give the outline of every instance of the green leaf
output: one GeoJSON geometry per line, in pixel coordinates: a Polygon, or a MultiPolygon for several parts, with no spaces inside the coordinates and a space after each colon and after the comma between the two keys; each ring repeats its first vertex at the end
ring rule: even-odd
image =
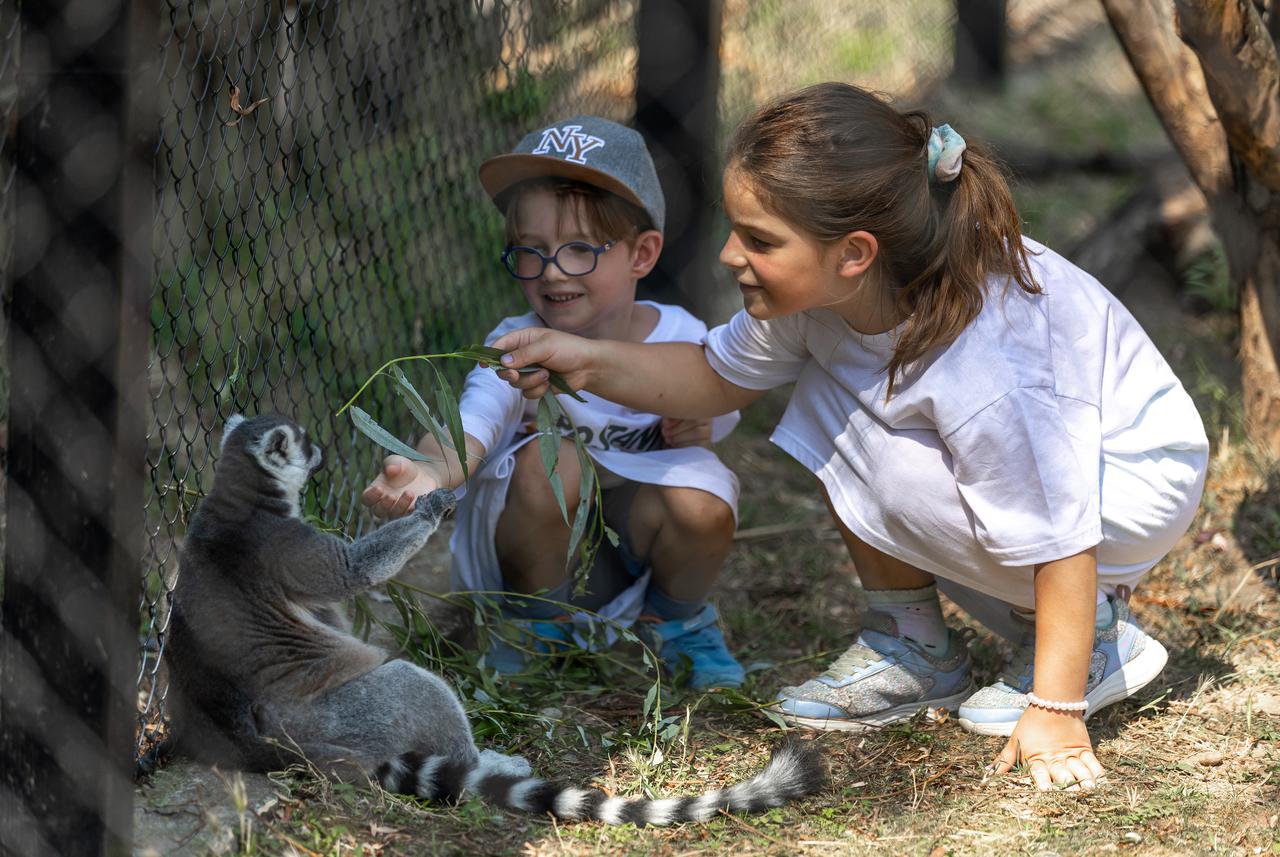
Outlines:
{"type": "MultiPolygon", "coordinates": [[[[489,346],[479,345],[472,345],[453,353],[458,356],[479,362],[494,365],[495,370],[505,369],[501,363],[501,358],[506,352],[489,346]]],[[[581,402],[587,402],[578,392],[574,391],[560,373],[549,370],[549,382],[553,388],[581,402]]],[[[531,364],[514,371],[524,374],[535,372],[545,368],[537,364],[531,364]]]]}
{"type": "Polygon", "coordinates": [[[414,418],[426,429],[430,432],[442,448],[455,448],[453,442],[444,428],[434,416],[423,398],[398,366],[392,366],[389,373],[395,381],[394,388],[405,402],[414,418]]]}
{"type": "Polygon", "coordinates": [[[649,689],[646,695],[642,709],[642,719],[647,719],[654,710],[655,703],[657,702],[657,696],[659,692],[660,685],[660,681],[656,681],[649,689]]]}
{"type": "MultiPolygon", "coordinates": [[[[577,555],[579,546],[586,531],[591,509],[591,500],[594,496],[596,475],[592,460],[578,434],[575,430],[575,446],[580,466],[579,489],[579,500],[571,531],[566,560],[567,567],[572,567],[574,559],[577,555]]],[[[583,544],[582,567],[589,569],[588,557],[593,558],[595,553],[589,544],[583,544]]]]}
{"type": "Polygon", "coordinates": [[[469,478],[465,437],[457,399],[446,376],[433,364],[436,374],[438,385],[436,396],[437,406],[452,437],[451,447],[457,452],[459,458],[464,480],[469,478]]]}
{"type": "Polygon", "coordinates": [[[381,426],[359,407],[354,406],[350,409],[352,421],[355,427],[375,442],[393,453],[401,455],[414,461],[423,462],[438,461],[405,444],[381,426]]]}
{"type": "Polygon", "coordinates": [[[561,437],[557,419],[559,408],[554,402],[554,396],[544,396],[539,401],[537,412],[537,425],[541,458],[554,495],[557,500],[565,523],[569,523],[566,501],[561,478],[557,470],[561,437]]]}

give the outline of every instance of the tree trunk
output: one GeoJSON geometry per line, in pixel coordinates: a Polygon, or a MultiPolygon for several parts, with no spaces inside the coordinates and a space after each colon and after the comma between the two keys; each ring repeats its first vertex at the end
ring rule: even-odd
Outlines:
{"type": "Polygon", "coordinates": [[[1276,335],[1280,328],[1280,236],[1271,233],[1262,244],[1255,266],[1244,279],[1240,300],[1242,384],[1246,434],[1253,440],[1271,451],[1280,451],[1280,375],[1277,371],[1276,335]]]}
{"type": "Polygon", "coordinates": [[[1275,44],[1251,0],[1174,0],[1177,14],[1160,0],[1102,0],[1110,21],[1164,127],[1209,204],[1213,224],[1223,244],[1232,276],[1240,291],[1241,356],[1244,421],[1250,438],[1280,457],[1280,279],[1280,110],[1276,104],[1280,83],[1280,67],[1275,44]]]}

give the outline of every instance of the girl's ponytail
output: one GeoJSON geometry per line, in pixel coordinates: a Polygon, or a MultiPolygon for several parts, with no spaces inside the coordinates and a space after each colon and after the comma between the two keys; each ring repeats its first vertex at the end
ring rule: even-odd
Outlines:
{"type": "Polygon", "coordinates": [[[1021,237],[1020,222],[1004,174],[982,147],[966,146],[954,181],[940,181],[928,168],[928,150],[934,124],[922,110],[900,113],[876,95],[846,84],[828,83],[808,87],[762,107],[738,128],[729,147],[729,167],[743,172],[766,205],[820,240],[838,240],[852,231],[864,230],[875,236],[880,247],[879,267],[903,320],[887,367],[889,396],[905,369],[935,348],[952,342],[982,310],[989,276],[1004,277],[1029,293],[1039,293],[1021,237]]]}

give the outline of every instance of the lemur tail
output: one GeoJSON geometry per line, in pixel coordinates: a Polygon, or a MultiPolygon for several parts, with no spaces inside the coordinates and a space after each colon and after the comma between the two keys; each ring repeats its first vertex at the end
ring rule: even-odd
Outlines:
{"type": "Polygon", "coordinates": [[[658,799],[610,797],[598,789],[565,786],[528,776],[516,776],[454,761],[446,757],[406,753],[381,766],[375,776],[387,790],[434,799],[456,799],[464,792],[473,792],[502,808],[540,814],[549,813],[564,821],[597,820],[610,824],[663,825],[690,821],[705,822],[722,810],[735,813],[757,812],[808,796],[826,785],[826,771],[819,752],[812,746],[792,740],[775,751],[766,767],[757,776],[721,790],[712,790],[699,796],[658,799]]]}

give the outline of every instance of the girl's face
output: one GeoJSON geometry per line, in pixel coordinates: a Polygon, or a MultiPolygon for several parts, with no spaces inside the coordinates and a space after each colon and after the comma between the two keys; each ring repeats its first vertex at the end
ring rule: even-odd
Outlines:
{"type": "Polygon", "coordinates": [[[739,170],[731,168],[724,175],[723,194],[724,209],[733,227],[719,255],[720,262],[732,271],[742,292],[745,310],[754,317],[763,320],[792,314],[838,301],[845,287],[836,274],[838,246],[822,242],[798,230],[763,206],[749,180],[739,170]]]}
{"type": "Polygon", "coordinates": [[[724,207],[732,228],[719,257],[722,264],[732,271],[742,291],[745,311],[757,319],[766,320],[820,307],[830,308],[857,330],[873,334],[890,329],[895,321],[892,310],[865,277],[875,259],[879,247],[873,236],[860,230],[835,241],[821,241],[768,210],[757,195],[748,176],[730,166],[724,177],[724,207]]]}
{"type": "Polygon", "coordinates": [[[656,258],[656,252],[650,252],[648,232],[631,241],[618,240],[626,236],[593,235],[581,220],[575,206],[567,205],[549,188],[533,188],[521,194],[515,219],[515,234],[510,243],[534,248],[549,257],[567,242],[583,242],[598,247],[612,240],[617,243],[597,255],[595,269],[587,275],[568,276],[556,264],[548,263],[538,279],[518,281],[531,307],[549,328],[589,336],[608,335],[621,338],[612,328],[618,324],[625,324],[634,305],[636,280],[648,272],[656,258]]]}

